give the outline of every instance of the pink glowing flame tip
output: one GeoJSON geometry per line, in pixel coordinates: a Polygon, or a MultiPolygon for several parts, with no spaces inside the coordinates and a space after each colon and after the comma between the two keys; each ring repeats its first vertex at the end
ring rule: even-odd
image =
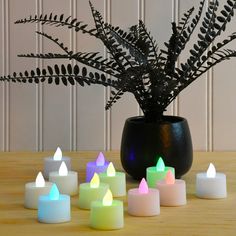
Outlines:
{"type": "Polygon", "coordinates": [[[168,170],[167,174],[166,175],[165,180],[166,184],[174,184],[175,182],[175,178],[171,170],[168,170]]]}
{"type": "Polygon", "coordinates": [[[139,186],[139,193],[142,194],[147,194],[148,192],[148,186],[146,180],[143,178],[140,183],[139,186]]]}
{"type": "Polygon", "coordinates": [[[102,152],[100,152],[96,160],[96,166],[104,166],[105,162],[105,158],[102,152]]]}

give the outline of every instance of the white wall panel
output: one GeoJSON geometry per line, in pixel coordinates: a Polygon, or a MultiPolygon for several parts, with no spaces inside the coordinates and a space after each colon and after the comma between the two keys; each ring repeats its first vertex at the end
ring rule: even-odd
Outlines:
{"type": "MultiPolygon", "coordinates": [[[[44,83],[43,88],[43,122],[42,120],[43,128],[43,149],[56,149],[57,146],[59,146],[64,150],[70,150],[70,118],[71,114],[70,107],[70,87],[62,84],[55,86],[55,84],[49,85],[44,83]]],[[[70,1],[66,0],[43,0],[43,14],[49,14],[51,13],[59,15],[63,14],[66,16],[70,16],[70,1]]],[[[70,46],[70,30],[66,27],[60,27],[46,26],[46,24],[43,28],[44,32],[50,34],[53,38],[57,38],[66,45],[70,46]]],[[[56,45],[47,39],[45,38],[43,41],[43,53],[54,52],[63,53],[63,51],[56,45]]],[[[49,60],[48,61],[44,60],[44,66],[57,64],[60,65],[63,63],[71,63],[67,60],[53,60],[53,62],[49,60]]]]}
{"type": "MultiPolygon", "coordinates": [[[[111,110],[111,149],[120,149],[120,145],[122,132],[125,121],[128,117],[134,116],[138,115],[138,106],[132,94],[124,94],[121,99],[118,100],[113,106],[111,110]]],[[[137,24],[139,11],[138,4],[138,0],[121,0],[117,1],[115,0],[111,0],[111,17],[110,22],[115,26],[119,25],[122,29],[127,30],[131,25],[137,24]]]]}
{"type": "MultiPolygon", "coordinates": [[[[208,105],[207,96],[207,74],[202,75],[204,76],[199,77],[196,81],[189,85],[189,87],[180,94],[179,99],[179,115],[187,118],[189,124],[192,137],[193,145],[194,149],[201,150],[207,150],[207,130],[208,132],[207,126],[208,122],[207,117],[207,103],[208,105]]],[[[195,7],[195,11],[194,11],[193,15],[197,14],[199,5],[198,6],[198,1],[187,0],[180,0],[179,5],[179,18],[181,18],[185,12],[193,6],[195,7]]],[[[185,62],[190,55],[189,51],[192,47],[193,43],[197,42],[197,35],[199,28],[197,26],[191,38],[191,42],[187,44],[185,49],[180,58],[180,62],[185,62]]]]}
{"type": "MultiPolygon", "coordinates": [[[[0,103],[0,150],[51,150],[59,146],[64,150],[90,150],[119,149],[120,145],[122,129],[126,118],[140,114],[137,103],[131,94],[125,94],[107,113],[104,109],[106,103],[109,98],[110,90],[101,86],[81,87],[77,84],[76,86],[53,85],[43,84],[38,86],[27,84],[23,85],[17,84],[0,83],[1,98],[0,103]]],[[[35,31],[41,29],[64,42],[69,48],[80,51],[98,51],[106,57],[104,46],[96,40],[66,28],[58,27],[40,26],[36,24],[13,25],[15,20],[37,13],[50,13],[70,15],[89,24],[93,28],[93,20],[87,0],[0,0],[1,21],[0,26],[0,74],[16,71],[22,71],[40,66],[68,63],[76,63],[63,60],[41,62],[37,60],[17,58],[17,54],[29,52],[62,52],[59,48],[46,39],[36,36],[35,31]]],[[[198,79],[184,91],[180,95],[176,101],[169,106],[166,114],[173,114],[186,117],[190,127],[195,150],[235,150],[236,128],[235,88],[236,58],[218,66],[212,71],[198,79]]],[[[183,12],[193,6],[198,10],[199,1],[189,0],[111,0],[92,0],[95,8],[99,10],[106,20],[125,29],[143,19],[160,47],[163,48],[163,42],[168,41],[171,33],[171,21],[182,16],[183,12]]],[[[236,22],[234,17],[230,26],[225,34],[235,31],[236,22]]],[[[189,55],[188,51],[193,44],[189,44],[180,59],[185,60],[189,55]]],[[[236,42],[230,44],[230,48],[235,48],[236,42]]],[[[195,34],[192,39],[198,39],[195,34]]],[[[221,5],[227,1],[220,1],[221,5]]]]}
{"type": "MultiPolygon", "coordinates": [[[[230,60],[217,65],[213,70],[213,77],[214,75],[213,84],[213,146],[214,150],[218,151],[222,150],[235,151],[236,149],[236,104],[235,106],[236,100],[236,57],[230,60]]],[[[216,42],[221,42],[225,37],[236,31],[236,19],[233,18],[223,35],[216,42]]],[[[236,49],[236,40],[230,44],[226,48],[236,49]]],[[[222,6],[222,3],[219,5],[222,6]]]]}
{"type": "MultiPolygon", "coordinates": [[[[100,85],[93,86],[87,87],[89,86],[82,87],[78,85],[77,88],[77,150],[94,150],[105,149],[105,109],[104,111],[105,103],[105,88],[100,85]]],[[[77,35],[77,47],[78,51],[85,52],[99,52],[104,56],[104,48],[101,42],[94,38],[84,35],[79,32],[77,35]]],[[[77,3],[77,19],[89,25],[90,29],[95,27],[92,16],[90,8],[88,1],[84,0],[78,0],[77,3]]],[[[98,1],[92,1],[95,8],[104,16],[104,7],[105,2],[102,0],[98,1]]]]}
{"type": "MultiPolygon", "coordinates": [[[[148,29],[156,40],[158,45],[159,49],[166,49],[165,45],[164,47],[164,42],[168,42],[169,39],[171,35],[171,23],[174,19],[174,11],[173,9],[174,5],[174,1],[159,0],[159,1],[154,0],[150,0],[148,1],[144,1],[144,21],[148,29]]],[[[174,111],[174,105],[173,103],[168,106],[166,113],[165,111],[166,116],[167,115],[173,115],[174,111]]],[[[176,101],[173,102],[176,103],[176,101]]]]}
{"type": "MultiPolygon", "coordinates": [[[[9,120],[10,128],[9,139],[10,141],[9,146],[10,150],[36,150],[36,120],[35,85],[26,84],[24,85],[10,83],[9,106],[9,120]]],[[[35,29],[35,25],[17,25],[13,23],[17,20],[35,12],[35,1],[27,0],[17,1],[19,0],[9,0],[9,37],[10,73],[14,71],[21,71],[35,66],[35,60],[26,59],[17,57],[17,55],[28,51],[35,52],[35,38],[34,33],[35,29]]]]}

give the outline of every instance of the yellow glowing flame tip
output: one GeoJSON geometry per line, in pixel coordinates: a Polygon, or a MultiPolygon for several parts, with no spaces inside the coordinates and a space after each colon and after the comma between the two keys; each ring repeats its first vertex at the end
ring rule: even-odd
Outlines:
{"type": "Polygon", "coordinates": [[[94,173],[93,177],[90,182],[90,187],[93,188],[98,188],[100,184],[100,179],[97,173],[94,173]]]}
{"type": "Polygon", "coordinates": [[[114,166],[112,162],[110,162],[107,168],[107,176],[115,176],[116,174],[116,172],[114,166]]]}
{"type": "Polygon", "coordinates": [[[104,197],[102,202],[104,206],[111,206],[113,201],[113,198],[112,193],[110,189],[108,189],[104,197]]]}

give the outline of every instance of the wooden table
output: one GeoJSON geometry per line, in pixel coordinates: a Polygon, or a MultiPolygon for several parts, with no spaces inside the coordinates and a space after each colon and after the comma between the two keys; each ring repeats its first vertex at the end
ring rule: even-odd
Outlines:
{"type": "MultiPolygon", "coordinates": [[[[126,210],[127,206],[126,198],[120,198],[124,201],[125,207],[125,226],[123,229],[114,231],[99,231],[91,229],[88,225],[89,215],[89,211],[77,209],[78,196],[72,197],[72,210],[71,214],[72,218],[71,222],[62,224],[42,224],[37,221],[37,211],[23,208],[24,194],[24,184],[35,179],[36,175],[43,167],[43,158],[52,154],[44,152],[38,153],[23,153],[0,153],[0,236],[22,235],[43,236],[74,235],[169,235],[214,235],[227,236],[232,235],[236,236],[236,153],[227,153],[223,152],[213,153],[195,153],[193,165],[190,172],[184,176],[187,186],[187,205],[180,207],[161,207],[161,215],[153,217],[133,217],[127,214],[126,210]],[[206,200],[195,198],[195,176],[197,172],[205,171],[211,161],[219,172],[224,172],[227,176],[228,198],[220,200],[206,200]]],[[[79,183],[84,182],[85,178],[85,167],[87,162],[95,159],[97,152],[71,152],[64,154],[71,156],[73,169],[79,172],[79,183]]],[[[118,152],[107,152],[106,156],[108,160],[113,161],[116,168],[121,169],[118,152]]],[[[127,189],[137,187],[138,183],[127,176],[127,189]]]]}

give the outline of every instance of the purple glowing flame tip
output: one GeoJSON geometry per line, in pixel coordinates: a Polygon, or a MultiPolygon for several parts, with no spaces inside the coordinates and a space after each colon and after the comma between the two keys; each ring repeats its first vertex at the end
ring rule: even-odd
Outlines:
{"type": "Polygon", "coordinates": [[[100,152],[96,160],[96,166],[104,166],[105,162],[105,158],[102,152],[100,152]]]}

